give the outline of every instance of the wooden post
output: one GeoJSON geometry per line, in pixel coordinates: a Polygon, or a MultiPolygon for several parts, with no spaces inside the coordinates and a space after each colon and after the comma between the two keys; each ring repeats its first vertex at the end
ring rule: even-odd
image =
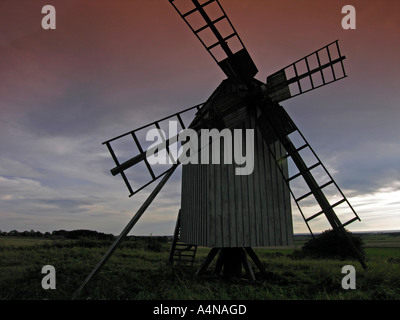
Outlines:
{"type": "Polygon", "coordinates": [[[264,267],[254,252],[251,248],[243,248],[213,248],[208,255],[200,268],[195,275],[202,275],[210,264],[211,262],[217,254],[219,252],[218,258],[216,262],[216,266],[214,270],[214,274],[222,275],[223,279],[228,280],[235,277],[240,277],[242,274],[242,266],[243,266],[250,281],[255,281],[256,279],[252,268],[247,257],[247,252],[256,264],[262,273],[265,275],[267,274],[264,267]]]}
{"type": "Polygon", "coordinates": [[[242,272],[241,268],[242,266],[242,252],[241,254],[242,248],[223,248],[220,253],[221,257],[221,262],[223,266],[223,272],[222,274],[223,278],[228,280],[234,277],[240,277],[242,272]]]}

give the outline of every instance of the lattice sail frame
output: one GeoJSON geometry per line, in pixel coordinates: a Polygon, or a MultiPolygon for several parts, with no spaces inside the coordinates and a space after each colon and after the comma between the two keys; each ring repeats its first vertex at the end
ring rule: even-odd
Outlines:
{"type": "MultiPolygon", "coordinates": [[[[134,195],[167,173],[172,168],[174,164],[178,163],[177,159],[171,159],[171,164],[162,165],[162,170],[157,164],[152,164],[148,161],[147,154],[152,151],[156,152],[160,152],[165,149],[171,157],[170,145],[178,142],[177,136],[167,138],[162,135],[161,123],[173,121],[179,124],[181,130],[189,128],[192,120],[193,111],[198,112],[203,104],[199,104],[169,116],[153,122],[141,127],[118,136],[103,142],[102,144],[106,145],[115,163],[115,167],[111,171],[113,176],[120,174],[129,191],[129,197],[134,195]],[[134,189],[132,181],[137,177],[128,176],[127,170],[139,164],[144,164],[148,174],[148,180],[140,179],[138,187],[134,189]],[[150,143],[142,137],[140,138],[137,136],[139,131],[148,131],[152,129],[156,129],[160,132],[159,137],[163,142],[151,148],[147,149],[145,145],[150,143]],[[114,144],[126,138],[130,139],[133,144],[131,149],[132,153],[136,155],[127,159],[122,157],[115,150],[114,144]]],[[[143,174],[143,172],[136,172],[139,174],[143,174]]]]}
{"type": "Polygon", "coordinates": [[[271,75],[267,77],[267,87],[270,92],[269,96],[273,102],[280,102],[286,100],[313,90],[329,84],[347,77],[343,62],[347,57],[342,56],[339,46],[339,40],[336,40],[300,59],[271,75]]]}
{"type": "Polygon", "coordinates": [[[226,13],[222,7],[218,0],[201,1],[195,0],[190,1],[184,0],[168,0],[178,13],[214,60],[221,68],[228,78],[237,79],[241,82],[251,86],[251,79],[257,74],[258,70],[239,36],[226,13]]]}

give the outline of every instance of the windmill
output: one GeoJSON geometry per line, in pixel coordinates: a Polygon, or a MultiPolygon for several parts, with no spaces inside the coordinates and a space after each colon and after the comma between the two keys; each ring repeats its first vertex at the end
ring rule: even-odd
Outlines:
{"type": "MultiPolygon", "coordinates": [[[[178,128],[172,137],[165,136],[165,123],[176,123],[181,130],[191,130],[199,135],[205,129],[253,130],[254,169],[249,175],[235,175],[235,166],[231,164],[183,164],[182,169],[181,209],[178,215],[170,257],[171,262],[187,250],[192,262],[197,245],[211,247],[210,252],[196,274],[202,274],[219,252],[216,267],[217,273],[223,269],[226,274],[237,274],[243,265],[250,278],[255,279],[246,255],[253,260],[262,273],[266,271],[252,249],[254,247],[291,244],[293,240],[292,202],[298,210],[312,235],[311,222],[325,218],[333,230],[344,235],[357,255],[362,266],[366,268],[363,258],[347,235],[344,228],[360,218],[330,174],[283,107],[278,103],[337,81],[346,77],[342,53],[341,55],[338,39],[268,76],[266,84],[254,78],[258,71],[246,48],[218,0],[168,0],[224,73],[226,77],[206,102],[184,110],[108,140],[103,143],[108,149],[115,163],[112,174],[121,176],[131,197],[152,183],[159,181],[146,200],[98,264],[84,281],[78,291],[98,272],[140,218],[181,163],[179,158],[173,156],[179,142],[178,128]],[[143,141],[143,133],[155,128],[159,133],[158,138],[160,143],[149,147],[143,141]],[[149,155],[163,153],[172,160],[163,165],[151,163],[149,155]],[[289,177],[289,166],[298,172],[289,177]],[[310,164],[304,153],[312,157],[315,161],[310,164]],[[302,188],[296,188],[296,180],[301,180],[302,188]],[[346,211],[344,223],[338,216],[346,211]],[[308,212],[310,207],[319,209],[312,213],[308,212]],[[132,169],[137,169],[137,174],[132,176],[132,169]],[[142,175],[149,175],[147,181],[142,175]],[[326,178],[320,183],[321,176],[326,178]]],[[[224,143],[216,147],[222,152],[228,150],[224,143]]],[[[207,144],[201,148],[208,148],[207,144]]]]}

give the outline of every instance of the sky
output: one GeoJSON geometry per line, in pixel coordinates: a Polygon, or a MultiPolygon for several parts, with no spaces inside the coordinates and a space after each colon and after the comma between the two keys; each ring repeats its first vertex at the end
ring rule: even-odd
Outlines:
{"type": "MultiPolygon", "coordinates": [[[[118,235],[153,189],[148,188],[130,198],[121,178],[112,176],[109,171],[114,164],[103,141],[179,111],[206,101],[225,76],[167,0],[136,1],[42,0],[1,0],[0,5],[0,231],[42,231],[88,229],[118,235]],[[49,4],[56,8],[56,30],[42,29],[42,7],[49,4]]],[[[400,95],[400,65],[398,61],[400,54],[400,2],[396,0],[352,0],[348,1],[292,0],[273,1],[261,0],[219,0],[258,68],[257,79],[265,82],[267,76],[339,38],[348,78],[284,102],[282,104],[328,169],[362,220],[347,226],[350,231],[400,230],[400,95]],[[342,7],[349,4],[356,8],[356,29],[342,29],[342,7]]],[[[172,235],[180,203],[180,170],[178,170],[130,233],[137,235],[172,235]]],[[[294,233],[306,232],[306,227],[299,217],[294,217],[294,233]]]]}

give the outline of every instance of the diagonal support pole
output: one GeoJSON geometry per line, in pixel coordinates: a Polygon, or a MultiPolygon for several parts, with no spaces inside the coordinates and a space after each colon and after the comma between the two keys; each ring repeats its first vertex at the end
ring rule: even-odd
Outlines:
{"type": "Polygon", "coordinates": [[[100,261],[83,282],[74,295],[73,299],[77,298],[82,290],[89,281],[95,276],[108,260],[120,244],[125,237],[141,217],[158,194],[171,176],[179,164],[174,164],[171,168],[165,175],[140,208],[112,245],[110,247],[104,255],[100,261]]]}

